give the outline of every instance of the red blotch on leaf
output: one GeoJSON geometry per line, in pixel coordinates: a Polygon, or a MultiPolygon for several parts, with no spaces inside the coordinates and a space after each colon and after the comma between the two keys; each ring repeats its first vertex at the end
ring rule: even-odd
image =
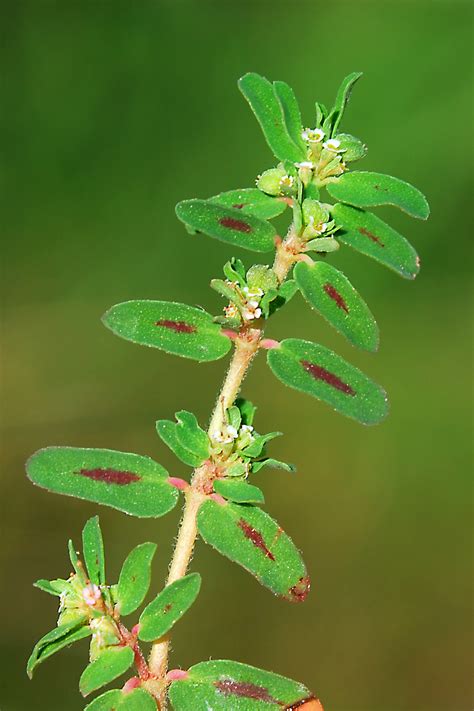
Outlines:
{"type": "Polygon", "coordinates": [[[300,579],[289,591],[288,599],[292,602],[304,602],[310,590],[311,582],[309,576],[305,576],[300,579]]]}
{"type": "Polygon", "coordinates": [[[252,227],[247,223],[241,220],[236,219],[232,217],[224,217],[219,219],[219,224],[226,228],[245,233],[249,233],[252,231],[252,227]]]}
{"type": "Polygon", "coordinates": [[[82,469],[77,473],[80,475],[93,480],[103,482],[108,484],[123,485],[128,485],[141,479],[140,476],[132,472],[116,470],[108,468],[97,468],[93,469],[82,469]]]}
{"type": "Polygon", "coordinates": [[[265,543],[264,539],[261,533],[253,528],[253,527],[244,520],[246,519],[240,518],[237,524],[242,531],[247,539],[264,553],[266,557],[275,562],[275,557],[269,549],[265,543]]]}
{"type": "Polygon", "coordinates": [[[242,209],[244,207],[245,203],[236,203],[238,204],[233,204],[232,207],[236,209],[242,209]]]}
{"type": "Polygon", "coordinates": [[[374,234],[365,228],[363,227],[359,227],[358,230],[360,234],[367,237],[372,241],[377,244],[381,247],[382,247],[386,246],[384,244],[379,237],[374,234]]]}
{"type": "Polygon", "coordinates": [[[351,396],[355,396],[356,393],[351,386],[343,381],[336,375],[323,367],[305,360],[300,360],[301,364],[306,371],[316,380],[320,380],[326,382],[327,384],[344,393],[351,396]]]}
{"type": "Polygon", "coordinates": [[[267,688],[259,686],[249,682],[242,682],[231,679],[225,679],[214,682],[214,686],[222,693],[226,695],[231,695],[251,699],[258,700],[263,702],[281,705],[280,702],[270,695],[267,688]]]}
{"type": "Polygon", "coordinates": [[[337,290],[333,285],[329,283],[324,284],[323,288],[325,292],[336,304],[340,309],[344,310],[348,315],[349,309],[343,297],[337,290]]]}
{"type": "Polygon", "coordinates": [[[175,321],[169,320],[163,319],[165,320],[160,320],[155,323],[156,326],[161,326],[169,329],[174,331],[178,333],[193,333],[196,331],[196,327],[183,321],[175,321]]]}

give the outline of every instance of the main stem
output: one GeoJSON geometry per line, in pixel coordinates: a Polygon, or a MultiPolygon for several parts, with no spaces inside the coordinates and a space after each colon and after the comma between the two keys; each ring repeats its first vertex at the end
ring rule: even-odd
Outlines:
{"type": "MultiPolygon", "coordinates": [[[[167,586],[185,575],[192,556],[197,535],[197,516],[198,510],[207,493],[205,485],[212,481],[210,473],[205,463],[195,471],[191,483],[186,491],[185,500],[179,531],[168,574],[167,586]]],[[[226,411],[235,401],[249,367],[259,348],[264,328],[243,328],[235,340],[235,350],[225,379],[218,397],[209,425],[209,434],[219,431],[225,423],[226,411]]],[[[296,260],[300,245],[298,238],[290,226],[287,238],[278,245],[273,267],[280,284],[284,281],[293,264],[296,260]]],[[[167,635],[153,643],[149,660],[149,666],[152,676],[159,680],[164,680],[167,670],[171,636],[167,635]]],[[[166,695],[166,686],[162,683],[157,685],[155,693],[161,710],[165,710],[167,706],[166,695]]]]}

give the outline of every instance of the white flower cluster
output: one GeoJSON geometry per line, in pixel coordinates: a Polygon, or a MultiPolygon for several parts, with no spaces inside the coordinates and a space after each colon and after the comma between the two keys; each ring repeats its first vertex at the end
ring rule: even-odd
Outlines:
{"type": "Polygon", "coordinates": [[[262,289],[258,288],[251,290],[247,286],[242,289],[245,297],[244,307],[242,311],[242,315],[245,320],[252,320],[260,318],[262,314],[260,306],[260,300],[264,293],[262,289]]]}
{"type": "MultiPolygon", "coordinates": [[[[302,132],[301,136],[304,141],[308,143],[321,143],[325,137],[325,133],[322,129],[318,128],[311,129],[307,128],[302,132]]],[[[324,149],[336,153],[340,152],[340,148],[341,142],[337,139],[332,138],[327,140],[322,144],[324,149]]],[[[297,167],[314,167],[306,162],[297,164],[297,167]]]]}
{"type": "Polygon", "coordinates": [[[236,440],[243,433],[247,432],[251,433],[254,429],[253,426],[247,425],[242,425],[239,432],[236,428],[229,424],[227,424],[220,430],[216,430],[211,436],[212,440],[221,444],[229,444],[236,440]]]}

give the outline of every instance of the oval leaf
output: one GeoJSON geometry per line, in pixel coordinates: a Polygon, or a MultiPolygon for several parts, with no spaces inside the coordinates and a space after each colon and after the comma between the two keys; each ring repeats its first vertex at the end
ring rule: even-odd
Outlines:
{"type": "Polygon", "coordinates": [[[87,705],[84,711],[116,711],[119,707],[122,696],[121,690],[115,689],[106,692],[92,701],[91,703],[87,705]]]}
{"type": "Polygon", "coordinates": [[[160,420],[156,422],[156,428],[159,436],[180,460],[189,466],[195,468],[201,465],[204,460],[182,446],[178,437],[177,430],[177,423],[166,420],[160,420]]]}
{"type": "Polygon", "coordinates": [[[315,309],[333,326],[354,344],[370,351],[377,351],[379,340],[379,331],[374,318],[365,302],[359,295],[347,278],[338,270],[326,262],[318,261],[312,265],[302,262],[297,264],[294,271],[295,279],[304,298],[315,309]]]}
{"type": "Polygon", "coordinates": [[[99,517],[95,516],[87,521],[82,533],[84,560],[90,581],[97,585],[105,585],[105,557],[103,540],[99,522],[99,517]]]}
{"type": "Polygon", "coordinates": [[[105,693],[88,704],[84,711],[156,711],[157,708],[156,703],[151,695],[143,689],[139,688],[124,693],[119,690],[112,690],[105,693]]]}
{"type": "Polygon", "coordinates": [[[301,161],[305,159],[305,152],[301,146],[294,143],[287,130],[283,113],[273,86],[267,79],[255,73],[247,73],[238,82],[239,89],[247,100],[261,127],[268,145],[276,157],[280,160],[301,161]]]}
{"type": "Polygon", "coordinates": [[[173,626],[193,604],[199,592],[201,584],[201,576],[197,573],[192,573],[165,587],[145,609],[139,619],[139,639],[150,642],[160,638],[170,630],[173,626]]]}
{"type": "Polygon", "coordinates": [[[183,410],[176,413],[177,425],[176,432],[180,445],[187,450],[191,452],[202,461],[206,460],[209,455],[210,442],[207,434],[199,425],[197,419],[194,414],[183,410]]]}
{"type": "Polygon", "coordinates": [[[258,669],[248,665],[226,660],[213,660],[196,664],[189,669],[186,677],[171,684],[169,695],[175,711],[228,711],[260,711],[264,709],[270,711],[296,710],[301,711],[323,711],[322,706],[305,686],[280,675],[258,669]]]}
{"type": "Polygon", "coordinates": [[[151,577],[151,566],[154,555],[156,551],[156,544],[148,542],[136,546],[129,554],[124,562],[119,579],[116,596],[119,613],[124,616],[128,615],[135,611],[142,603],[149,589],[151,577]]]}
{"type": "Polygon", "coordinates": [[[386,205],[396,206],[413,217],[426,220],[430,212],[427,200],[419,190],[410,184],[394,177],[387,175],[371,172],[350,172],[343,175],[335,181],[326,186],[330,195],[340,201],[358,207],[368,207],[386,205]]]}
{"type": "Polygon", "coordinates": [[[126,672],[132,664],[134,660],[134,653],[132,649],[128,647],[113,647],[102,652],[99,657],[88,665],[80,677],[79,688],[82,695],[85,696],[109,683],[126,672]]]}
{"type": "Polygon", "coordinates": [[[221,241],[253,251],[260,252],[268,252],[274,249],[274,239],[276,235],[276,230],[270,223],[248,214],[243,214],[239,209],[226,207],[220,204],[198,199],[192,199],[179,202],[176,207],[176,213],[179,219],[195,231],[204,233],[221,241]]]}
{"type": "Polygon", "coordinates": [[[28,461],[26,467],[27,474],[32,482],[50,491],[104,504],[139,517],[159,517],[171,510],[177,502],[178,492],[168,481],[168,474],[163,467],[148,457],[104,449],[88,449],[69,447],[49,447],[36,452],[28,461]]]}
{"type": "Polygon", "coordinates": [[[137,688],[127,693],[123,694],[116,711],[157,711],[157,705],[151,694],[141,688],[137,688]]]}
{"type": "Polygon", "coordinates": [[[277,595],[293,602],[304,601],[309,591],[310,583],[304,563],[299,552],[289,537],[270,516],[257,507],[233,503],[220,504],[212,500],[206,500],[201,506],[198,513],[198,530],[205,541],[231,560],[239,564],[256,577],[259,582],[277,595]]]}
{"type": "Polygon", "coordinates": [[[137,300],[116,304],[102,318],[104,325],[117,335],[125,339],[139,344],[158,348],[166,352],[199,361],[211,361],[219,359],[227,353],[232,345],[230,339],[222,333],[221,327],[214,323],[211,315],[200,309],[179,303],[147,300],[137,300]]]}
{"type": "Polygon", "coordinates": [[[280,343],[280,347],[269,351],[267,357],[270,368],[279,380],[291,387],[313,396],[331,405],[335,410],[364,424],[375,424],[384,419],[388,411],[386,392],[366,376],[358,369],[330,350],[318,344],[298,339],[285,339],[280,343]]]}
{"type": "Polygon", "coordinates": [[[419,272],[420,264],[419,258],[415,250],[405,238],[376,216],[368,212],[342,204],[336,204],[332,209],[332,215],[337,224],[343,229],[337,232],[338,241],[346,244],[383,264],[407,279],[414,279],[419,272]]]}
{"type": "Polygon", "coordinates": [[[234,190],[221,193],[209,199],[208,201],[226,207],[240,210],[242,213],[254,216],[260,219],[265,220],[271,219],[283,213],[287,207],[287,203],[283,200],[267,195],[256,188],[246,188],[248,189],[234,190]]]}
{"type": "Polygon", "coordinates": [[[275,94],[279,102],[284,121],[285,126],[288,134],[292,140],[300,149],[303,155],[306,155],[307,148],[302,138],[302,121],[299,106],[293,90],[289,85],[282,81],[275,81],[273,84],[275,94]]]}
{"type": "Polygon", "coordinates": [[[37,642],[27,663],[27,674],[31,678],[36,667],[55,653],[79,640],[91,635],[91,630],[86,623],[85,617],[63,625],[58,626],[53,630],[45,635],[37,642]]]}
{"type": "Polygon", "coordinates": [[[263,493],[259,488],[242,480],[216,479],[214,482],[214,491],[227,499],[239,503],[254,503],[263,504],[265,500],[263,493]]]}

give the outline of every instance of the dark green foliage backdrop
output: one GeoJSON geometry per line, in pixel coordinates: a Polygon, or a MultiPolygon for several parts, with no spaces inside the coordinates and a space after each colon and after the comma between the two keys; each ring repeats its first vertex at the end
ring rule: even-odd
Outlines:
{"type": "MultiPolygon", "coordinates": [[[[48,662],[29,683],[23,665],[34,641],[55,623],[54,600],[30,587],[35,578],[68,574],[66,537],[79,537],[83,522],[100,507],[36,491],[25,479],[22,463],[33,450],[47,444],[107,447],[153,455],[177,477],[185,473],[155,436],[154,422],[184,407],[197,413],[204,424],[223,374],[224,363],[197,365],[116,339],[100,324],[100,316],[111,304],[131,298],[175,299],[216,311],[223,305],[206,285],[232,253],[247,260],[251,256],[204,237],[190,237],[173,215],[176,201],[252,184],[256,174],[272,162],[256,122],[236,88],[236,79],[249,69],[290,82],[299,97],[308,123],[312,124],[314,98],[330,103],[342,77],[352,70],[364,70],[342,127],[369,142],[369,155],[361,166],[398,176],[418,185],[429,197],[433,217],[424,225],[394,211],[377,211],[414,243],[422,256],[422,272],[413,284],[345,248],[330,261],[342,266],[371,307],[382,329],[379,355],[355,352],[297,297],[271,327],[267,335],[304,337],[331,346],[388,388],[392,415],[378,428],[365,428],[278,384],[260,358],[243,389],[260,405],[258,429],[286,431],[271,453],[299,465],[297,476],[268,469],[257,476],[266,494],[268,508],[302,548],[315,585],[305,605],[293,606],[273,598],[243,571],[200,544],[192,566],[204,574],[201,598],[174,634],[174,663],[185,666],[210,657],[234,658],[289,675],[312,686],[331,711],[463,711],[472,706],[468,672],[471,649],[469,615],[470,508],[468,283],[470,239],[466,215],[471,202],[469,181],[471,11],[465,2],[275,2],[88,1],[4,0],[2,12],[2,241],[3,245],[2,462],[2,711],[81,709],[76,687],[87,644],[48,662]]],[[[158,543],[154,582],[157,587],[165,575],[179,510],[156,522],[136,520],[106,509],[100,511],[112,576],[132,545],[147,539],[158,543]]]]}

